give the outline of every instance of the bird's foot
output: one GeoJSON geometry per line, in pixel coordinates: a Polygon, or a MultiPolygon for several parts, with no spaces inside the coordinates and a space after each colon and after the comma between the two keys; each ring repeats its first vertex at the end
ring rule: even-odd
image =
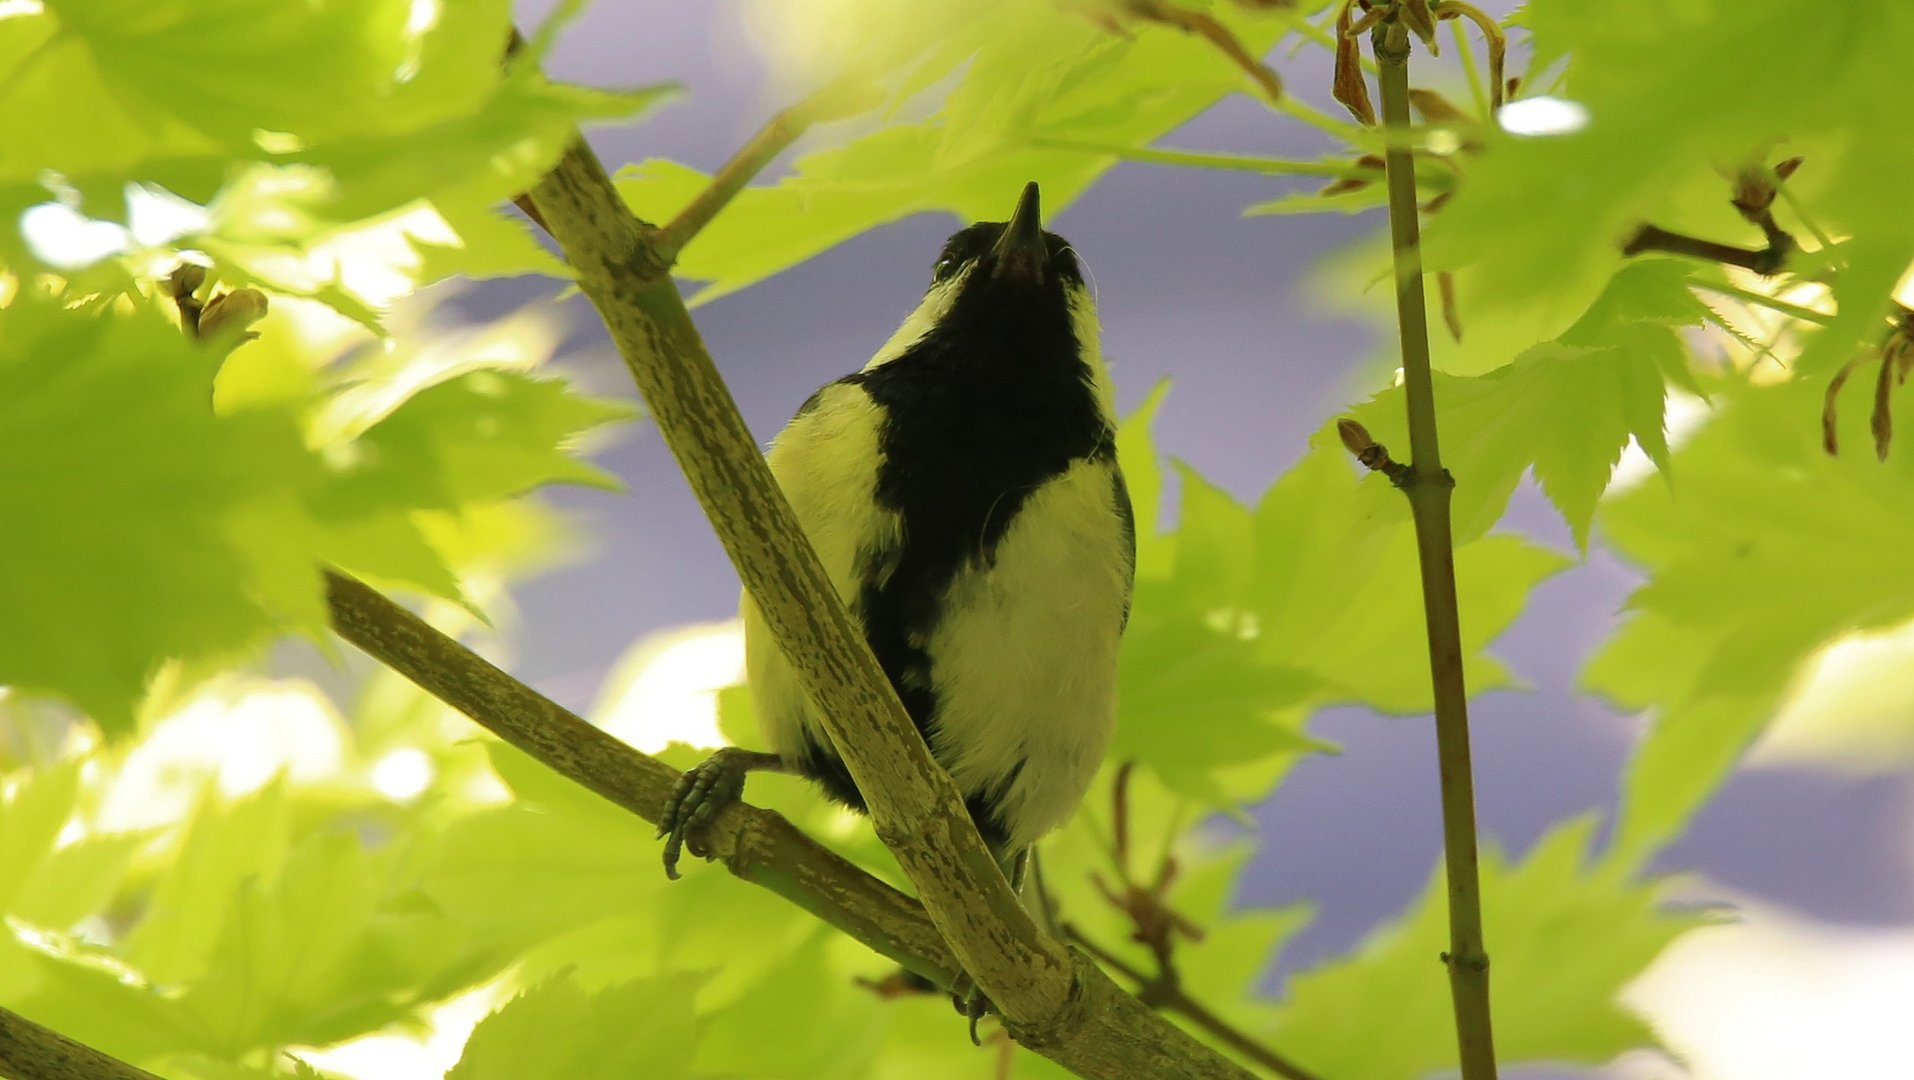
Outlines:
{"type": "Polygon", "coordinates": [[[969,1036],[974,1046],[982,1046],[978,1031],[979,1021],[991,1010],[991,1003],[981,990],[967,974],[960,973],[951,990],[951,998],[957,1012],[967,1018],[969,1036]]]}
{"type": "Polygon", "coordinates": [[[725,807],[741,799],[746,775],[753,770],[781,768],[783,763],[776,755],[730,747],[718,749],[703,762],[684,773],[661,815],[657,836],[664,838],[663,863],[668,878],[675,880],[680,877],[677,867],[682,849],[709,861],[714,857],[701,841],[700,834],[725,807]]]}

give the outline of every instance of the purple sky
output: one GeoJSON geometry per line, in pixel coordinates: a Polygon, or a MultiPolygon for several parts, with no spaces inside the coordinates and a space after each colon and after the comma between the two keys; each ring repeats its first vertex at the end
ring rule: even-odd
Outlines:
{"type": "MultiPolygon", "coordinates": [[[[1378,216],[1241,218],[1241,208],[1285,190],[1270,178],[1124,164],[1052,221],[1084,254],[1098,284],[1107,346],[1125,410],[1162,376],[1176,380],[1157,427],[1160,446],[1243,498],[1253,497],[1303,453],[1305,437],[1336,409],[1379,386],[1376,328],[1329,312],[1309,291],[1321,255],[1379,230],[1378,216]]],[[[1338,708],[1316,718],[1314,731],[1345,746],[1343,755],[1306,760],[1258,814],[1264,839],[1241,889],[1244,904],[1317,901],[1320,915],[1282,959],[1283,972],[1343,950],[1418,894],[1440,849],[1432,730],[1426,722],[1338,708]]],[[[561,491],[555,501],[588,520],[598,543],[592,559],[520,587],[519,669],[539,687],[576,709],[588,705],[606,668],[636,638],[664,626],[734,614],[737,580],[655,432],[642,429],[600,459],[630,485],[629,494],[561,491]]],[[[1480,819],[1490,840],[1519,852],[1561,817],[1611,804],[1635,724],[1572,690],[1578,661],[1603,634],[1636,578],[1598,545],[1584,563],[1544,584],[1497,650],[1533,690],[1487,694],[1474,704],[1480,819]]],[[[1896,822],[1913,794],[1906,780],[1860,781],[1771,768],[1737,777],[1660,862],[1825,919],[1876,924],[1914,923],[1914,878],[1896,822]]],[[[860,366],[915,303],[939,243],[958,224],[945,216],[922,216],[879,229],[697,313],[699,325],[756,434],[767,439],[815,386],[860,366]]],[[[607,86],[679,79],[691,93],[635,127],[592,133],[608,166],[655,155],[713,168],[774,109],[738,31],[736,3],[645,5],[598,3],[562,39],[550,66],[560,76],[607,86]]],[[[1319,133],[1237,96],[1164,140],[1175,147],[1314,157],[1326,147],[1319,133]]],[[[605,393],[632,393],[588,309],[572,300],[571,362],[605,393]]],[[[1523,490],[1506,525],[1571,551],[1555,512],[1531,489],[1523,490]]],[[[499,313],[551,291],[534,283],[506,283],[475,290],[461,306],[499,313]]],[[[1279,64],[1292,88],[1311,100],[1326,98],[1327,68],[1315,51],[1279,64]]],[[[549,5],[519,4],[528,21],[549,5]]]]}

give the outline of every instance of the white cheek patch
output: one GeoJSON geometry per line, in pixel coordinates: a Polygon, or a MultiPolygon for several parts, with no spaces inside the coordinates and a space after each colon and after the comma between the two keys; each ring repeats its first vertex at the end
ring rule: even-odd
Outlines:
{"type": "Polygon", "coordinates": [[[933,284],[915,309],[868,362],[862,370],[869,372],[901,356],[925,336],[945,315],[954,303],[971,271],[972,264],[964,267],[943,281],[933,284]]]}
{"type": "Polygon", "coordinates": [[[1081,285],[1067,286],[1072,327],[1079,346],[1079,353],[1084,369],[1083,378],[1105,421],[1113,426],[1115,422],[1114,387],[1100,349],[1100,327],[1094,301],[1088,291],[1081,285]]]}

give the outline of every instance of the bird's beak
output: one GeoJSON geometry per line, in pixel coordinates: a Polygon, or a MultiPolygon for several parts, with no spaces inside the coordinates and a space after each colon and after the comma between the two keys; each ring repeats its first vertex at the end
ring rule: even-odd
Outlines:
{"type": "Polygon", "coordinates": [[[1035,181],[1026,184],[1015,210],[993,250],[995,265],[993,276],[999,279],[1012,276],[1034,281],[1042,280],[1048,261],[1048,252],[1041,219],[1039,188],[1035,181]]]}

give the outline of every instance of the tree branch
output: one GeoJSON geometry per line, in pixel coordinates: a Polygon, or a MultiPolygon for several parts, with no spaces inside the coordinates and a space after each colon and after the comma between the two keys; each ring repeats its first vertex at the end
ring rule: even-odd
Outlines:
{"type": "Polygon", "coordinates": [[[1043,934],[1011,890],[979,837],[953,781],[936,762],[858,633],[783,498],[668,275],[669,258],[657,246],[658,230],[630,215],[597,159],[580,139],[529,195],[538,213],[576,272],[580,288],[597,308],[660,430],[869,805],[875,827],[917,889],[929,916],[963,968],[995,1004],[1015,1039],[1081,1075],[1094,1077],[1247,1076],[1239,1068],[1127,995],[1094,964],[1043,934]]]}
{"type": "Polygon", "coordinates": [[[874,88],[861,80],[848,77],[831,82],[799,102],[775,114],[712,177],[710,182],[673,220],[652,236],[651,242],[661,257],[671,261],[757,174],[814,124],[850,116],[872,107],[879,100],[874,88]]]}
{"type": "MultiPolygon", "coordinates": [[[[1389,198],[1390,226],[1412,462],[1398,483],[1410,500],[1417,541],[1432,675],[1441,791],[1451,948],[1442,957],[1449,971],[1463,1080],[1493,1080],[1496,1074],[1491,1021],[1487,958],[1481,920],[1471,757],[1450,516],[1453,481],[1441,464],[1422,277],[1414,166],[1407,138],[1389,138],[1385,158],[1389,198]]],[[[1378,63],[1383,125],[1395,135],[1405,135],[1410,124],[1407,72],[1409,29],[1393,16],[1377,26],[1371,40],[1378,63]]]]}
{"type": "MultiPolygon", "coordinates": [[[[342,638],[563,776],[655,825],[681,774],[676,769],[635,750],[544,697],[401,606],[351,577],[328,571],[326,583],[332,626],[342,638]]],[[[886,956],[941,985],[947,985],[959,970],[952,955],[924,914],[921,905],[817,843],[778,814],[739,803],[723,811],[704,838],[712,856],[739,878],[769,889],[886,956]]]]}
{"type": "Polygon", "coordinates": [[[1740,267],[1765,276],[1773,276],[1783,268],[1793,246],[1772,241],[1761,249],[1750,249],[1672,232],[1650,224],[1643,224],[1623,246],[1622,253],[1628,257],[1657,251],[1740,267]]]}
{"type": "Polygon", "coordinates": [[[157,1076],[33,1022],[11,1011],[0,1007],[0,1075],[15,1080],[162,1080],[157,1076]]]}

